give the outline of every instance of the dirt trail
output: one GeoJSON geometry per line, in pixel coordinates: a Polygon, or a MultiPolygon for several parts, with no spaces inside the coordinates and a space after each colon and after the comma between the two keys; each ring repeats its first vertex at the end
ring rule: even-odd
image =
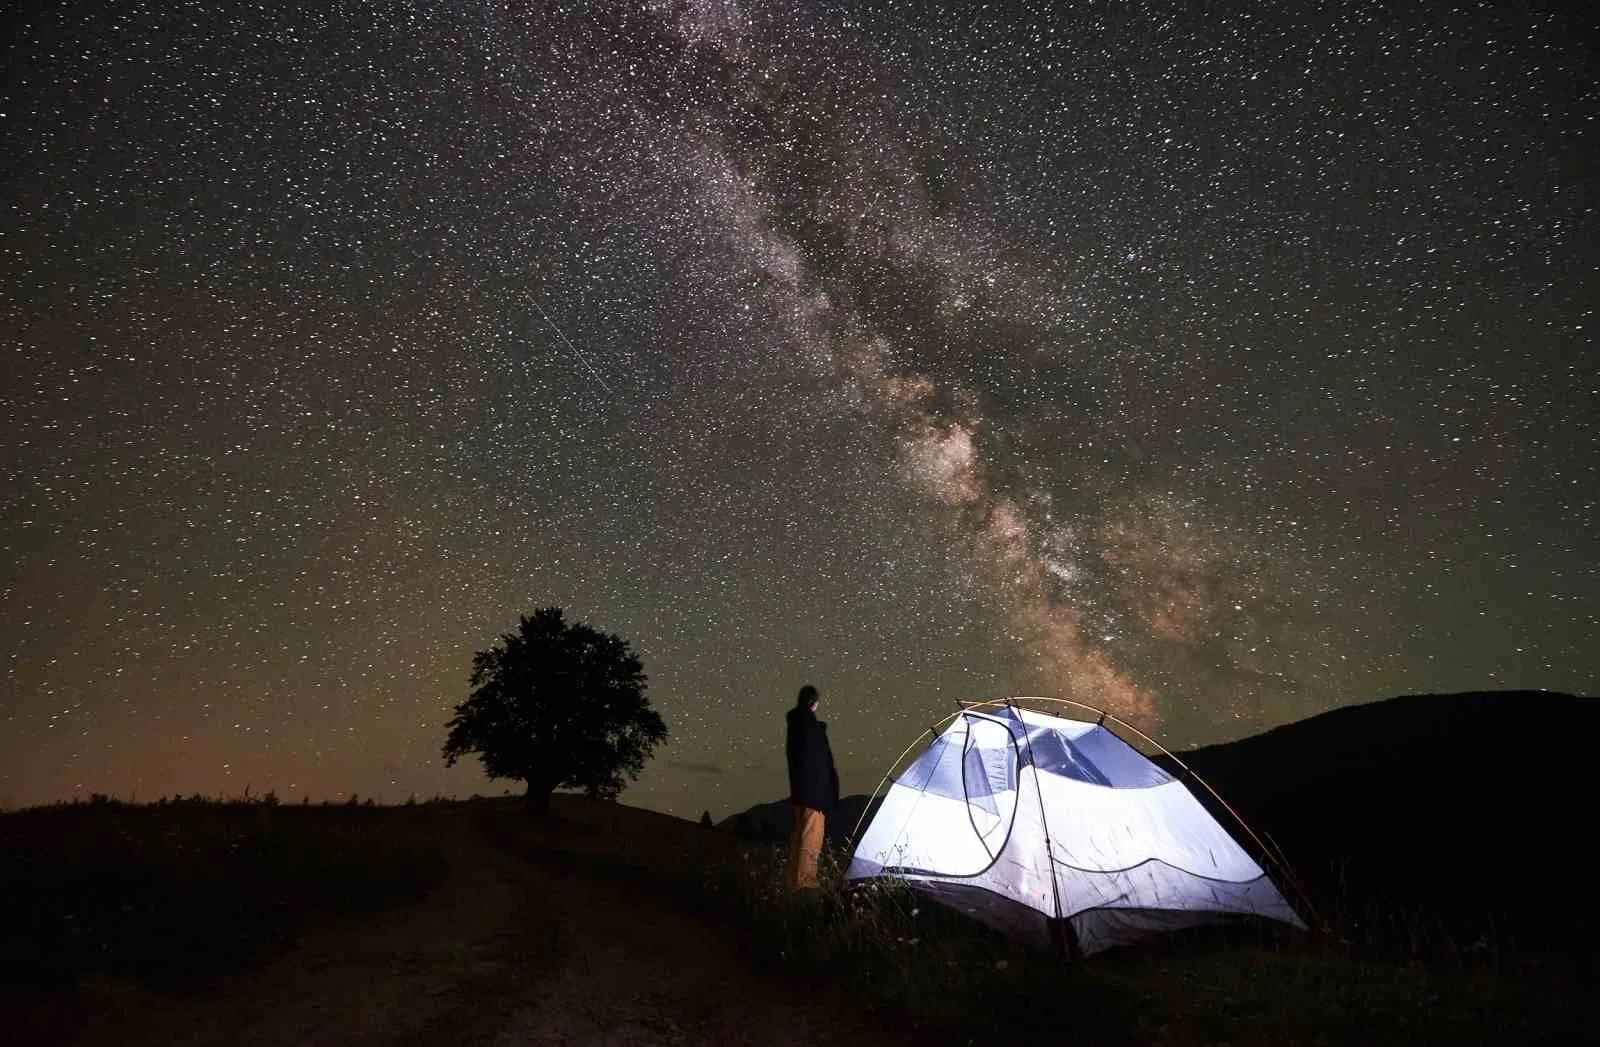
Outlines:
{"type": "Polygon", "coordinates": [[[352,929],[317,934],[259,968],[223,979],[202,998],[174,1002],[128,988],[113,1025],[83,1031],[73,1042],[84,1044],[228,1046],[440,1044],[644,1047],[648,1045],[813,1045],[905,1042],[834,993],[803,990],[756,962],[739,938],[640,876],[609,876],[558,852],[490,845],[481,819],[460,818],[441,841],[451,866],[446,882],[427,899],[352,929]]]}
{"type": "Polygon", "coordinates": [[[382,914],[345,930],[313,932],[293,948],[266,963],[222,978],[202,997],[163,997],[125,986],[123,1006],[109,999],[110,1027],[89,1030],[83,1044],[176,1045],[226,1044],[230,1047],[265,1045],[377,1044],[414,1042],[410,1037],[446,1017],[474,987],[495,982],[514,957],[507,929],[519,927],[523,896],[514,879],[505,875],[505,858],[483,844],[466,822],[457,822],[440,842],[451,867],[445,882],[423,901],[382,914]]]}
{"type": "Polygon", "coordinates": [[[755,962],[744,942],[715,922],[627,882],[584,876],[550,875],[543,886],[572,936],[559,968],[538,981],[530,998],[514,1011],[493,1042],[501,1047],[522,1044],[603,1045],[610,1047],[714,1044],[718,1047],[906,1043],[875,1024],[832,991],[802,986],[755,962]]]}

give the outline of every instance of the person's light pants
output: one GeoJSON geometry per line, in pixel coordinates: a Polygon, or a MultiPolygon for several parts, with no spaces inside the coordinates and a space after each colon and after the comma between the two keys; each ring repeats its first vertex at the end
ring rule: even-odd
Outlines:
{"type": "Polygon", "coordinates": [[[821,811],[795,803],[792,807],[793,818],[789,844],[788,887],[796,889],[818,887],[817,868],[824,837],[825,814],[821,811]]]}

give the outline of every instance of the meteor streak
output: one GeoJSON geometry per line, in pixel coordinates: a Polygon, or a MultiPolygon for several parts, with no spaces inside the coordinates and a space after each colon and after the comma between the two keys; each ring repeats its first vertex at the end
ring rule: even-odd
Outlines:
{"type": "Polygon", "coordinates": [[[612,388],[601,376],[588,359],[552,320],[535,300],[533,306],[558,337],[587,369],[599,385],[609,393],[614,392],[612,388]]]}

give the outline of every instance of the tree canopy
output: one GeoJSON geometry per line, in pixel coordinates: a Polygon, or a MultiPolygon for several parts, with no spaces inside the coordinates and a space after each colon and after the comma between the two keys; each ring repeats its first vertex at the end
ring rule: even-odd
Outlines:
{"type": "Polygon", "coordinates": [[[477,753],[489,779],[506,778],[526,782],[529,805],[543,810],[557,788],[579,788],[596,797],[615,798],[628,780],[635,780],[657,745],[666,739],[667,728],[644,694],[646,679],[641,663],[624,640],[581,623],[566,623],[561,608],[544,608],[520,619],[517,631],[504,634],[496,647],[475,653],[468,699],[455,707],[443,753],[447,766],[466,754],[477,753]]]}

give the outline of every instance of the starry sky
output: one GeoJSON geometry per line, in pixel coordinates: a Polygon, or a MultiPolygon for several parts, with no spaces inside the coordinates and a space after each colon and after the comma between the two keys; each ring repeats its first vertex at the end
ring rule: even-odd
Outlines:
{"type": "Polygon", "coordinates": [[[1338,705],[1412,692],[1510,688],[1600,691],[1600,369],[1592,346],[1597,285],[1595,24],[1582,4],[734,2],[72,2],[7,9],[0,83],[0,327],[4,340],[0,805],[16,806],[99,792],[148,800],[168,792],[399,799],[502,789],[438,758],[452,704],[465,699],[472,655],[537,607],[555,606],[634,645],[672,736],[625,801],[694,817],[783,796],[782,715],[802,682],[819,686],[846,791],[870,791],[888,762],[958,698],[1046,693],[1106,708],[1179,748],[1238,737],[1338,705]]]}

